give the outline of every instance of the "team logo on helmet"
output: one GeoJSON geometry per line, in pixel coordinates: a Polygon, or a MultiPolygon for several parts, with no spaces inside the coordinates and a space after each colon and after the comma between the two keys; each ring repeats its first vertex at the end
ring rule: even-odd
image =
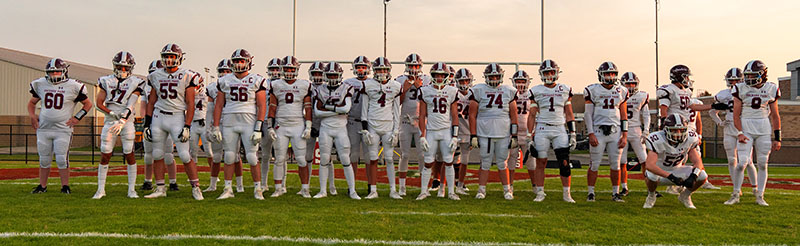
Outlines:
{"type": "Polygon", "coordinates": [[[680,64],[673,66],[670,70],[670,79],[672,83],[676,83],[681,84],[684,88],[688,88],[692,86],[692,82],[693,82],[690,78],[691,74],[692,75],[690,70],[687,66],[680,64]]]}

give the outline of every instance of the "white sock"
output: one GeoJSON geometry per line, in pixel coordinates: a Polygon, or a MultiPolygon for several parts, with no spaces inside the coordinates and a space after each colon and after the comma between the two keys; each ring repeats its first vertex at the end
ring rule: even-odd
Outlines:
{"type": "Polygon", "coordinates": [[[566,187],[562,187],[562,191],[565,193],[570,193],[570,186],[564,186],[566,187]]]}
{"type": "Polygon", "coordinates": [[[543,187],[538,187],[538,185],[535,189],[536,193],[544,192],[543,191],[543,187]]]}
{"type": "Polygon", "coordinates": [[[390,187],[390,192],[396,192],[395,172],[394,165],[393,161],[386,160],[386,168],[387,176],[390,187]]]}
{"type": "Polygon", "coordinates": [[[320,192],[327,192],[326,188],[327,188],[328,181],[328,177],[329,173],[327,170],[323,171],[326,168],[320,168],[320,171],[318,172],[320,188],[320,192]]]}
{"type": "Polygon", "coordinates": [[[236,177],[235,178],[237,184],[237,187],[243,187],[243,177],[241,176],[238,176],[236,177]]]}
{"type": "Polygon", "coordinates": [[[455,171],[453,166],[448,164],[445,168],[445,176],[447,185],[448,193],[448,194],[452,194],[456,193],[454,192],[455,184],[454,186],[455,180],[455,171]]]}
{"type": "MultiPolygon", "coordinates": [[[[268,158],[262,158],[267,160],[263,162],[262,161],[261,170],[261,181],[263,184],[267,184],[268,177],[270,166],[270,164],[268,158]]],[[[270,150],[265,150],[268,151],[270,150]]]]}
{"type": "Polygon", "coordinates": [[[260,181],[256,181],[255,183],[254,181],[254,187],[256,190],[261,189],[261,183],[260,181]]]}
{"type": "Polygon", "coordinates": [[[486,192],[486,186],[484,185],[479,185],[478,189],[478,193],[481,193],[485,194],[486,192]]]}
{"type": "Polygon", "coordinates": [[[131,191],[135,190],[135,187],[137,175],[137,165],[135,164],[130,164],[132,165],[127,165],[128,183],[128,190],[131,191]]]}
{"type": "Polygon", "coordinates": [[[429,168],[423,166],[423,168],[421,172],[421,187],[420,185],[421,192],[428,192],[428,185],[430,181],[431,173],[432,175],[432,170],[429,168]]]}
{"type": "Polygon", "coordinates": [[[406,185],[406,179],[404,178],[399,178],[399,184],[401,187],[405,187],[406,185]]]}
{"type": "Polygon", "coordinates": [[[335,169],[333,163],[331,163],[331,164],[327,166],[328,170],[329,183],[329,187],[334,188],[335,186],[335,169]]]}
{"type": "Polygon", "coordinates": [[[369,185],[371,191],[373,192],[377,192],[377,185],[369,185]]]}
{"type": "Polygon", "coordinates": [[[210,187],[212,187],[216,188],[217,183],[219,180],[219,178],[217,177],[211,177],[210,180],[210,187]]]}
{"type": "Polygon", "coordinates": [[[232,186],[232,180],[225,180],[224,183],[225,188],[231,188],[232,186]]]}
{"type": "Polygon", "coordinates": [[[740,190],[741,192],[741,187],[743,182],[744,174],[744,170],[739,170],[738,166],[734,170],[733,174],[731,178],[733,182],[733,192],[737,193],[737,195],[740,190]]]}
{"type": "Polygon", "coordinates": [[[509,185],[503,185],[503,190],[504,192],[508,192],[509,190],[509,185]]]}
{"type": "Polygon", "coordinates": [[[169,183],[172,184],[176,184],[176,179],[169,179],[169,183]]]}
{"type": "MultiPolygon", "coordinates": [[[[275,183],[275,186],[274,184],[276,191],[279,191],[282,186],[282,184],[275,183]]],[[[279,179],[278,181],[280,181],[279,179]]]]}
{"type": "Polygon", "coordinates": [[[612,194],[616,194],[619,193],[619,186],[612,186],[612,194]]]}
{"type": "Polygon", "coordinates": [[[304,189],[309,189],[309,184],[301,184],[301,188],[304,189]]]}
{"type": "Polygon", "coordinates": [[[768,179],[768,172],[766,168],[766,166],[764,169],[760,170],[757,174],[757,188],[758,186],[757,195],[759,196],[763,196],[766,187],[766,183],[768,179]]]}
{"type": "Polygon", "coordinates": [[[595,189],[594,188],[596,187],[592,186],[587,186],[588,192],[589,193],[595,193],[595,189]]]}
{"type": "Polygon", "coordinates": [[[754,165],[752,163],[748,165],[747,164],[746,168],[751,184],[753,187],[757,187],[758,186],[757,181],[757,171],[754,165]]]}
{"type": "Polygon", "coordinates": [[[98,189],[100,189],[104,190],[106,182],[107,174],[109,166],[108,164],[102,165],[101,163],[98,168],[98,189]]]}
{"type": "Polygon", "coordinates": [[[152,183],[152,179],[146,179],[143,181],[147,182],[152,183]]]}
{"type": "Polygon", "coordinates": [[[624,189],[627,189],[628,188],[627,183],[621,183],[621,187],[624,189]]]}
{"type": "Polygon", "coordinates": [[[350,193],[355,193],[355,187],[354,172],[352,166],[348,165],[343,167],[344,171],[344,173],[348,187],[350,193]]]}

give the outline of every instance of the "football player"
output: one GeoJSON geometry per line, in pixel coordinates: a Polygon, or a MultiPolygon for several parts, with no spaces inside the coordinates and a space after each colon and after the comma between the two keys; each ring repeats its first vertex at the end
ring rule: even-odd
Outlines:
{"type": "Polygon", "coordinates": [[[305,159],[307,141],[311,136],[312,118],[311,97],[311,84],[308,80],[296,78],[300,64],[294,56],[287,56],[282,59],[281,78],[270,82],[269,112],[267,122],[267,134],[274,142],[276,161],[273,175],[276,191],[270,196],[277,197],[283,195],[286,191],[283,184],[287,159],[288,144],[291,142],[293,152],[298,164],[298,171],[301,183],[300,195],[306,198],[311,198],[309,185],[307,160],[305,159]]]}
{"type": "MultiPolygon", "coordinates": [[[[169,188],[170,191],[177,191],[179,190],[176,177],[177,168],[174,164],[174,159],[173,150],[174,144],[170,138],[166,138],[164,146],[164,153],[166,169],[170,183],[169,188]]],[[[152,150],[153,146],[152,142],[144,138],[143,140],[145,169],[145,177],[144,182],[140,189],[143,191],[149,191],[153,190],[152,180],[153,174],[153,159],[152,150]]],[[[141,115],[146,115],[147,111],[147,107],[150,91],[151,93],[151,86],[146,81],[142,91],[141,100],[141,115]]],[[[149,75],[158,69],[163,68],[163,64],[160,59],[151,62],[148,71],[149,75]]]]}
{"type": "Polygon", "coordinates": [[[429,196],[428,183],[431,177],[433,164],[437,152],[442,156],[445,167],[445,175],[448,192],[448,198],[452,200],[461,200],[455,192],[455,171],[453,167],[453,154],[458,146],[458,121],[457,98],[458,88],[449,85],[450,72],[447,65],[441,61],[431,66],[432,83],[419,89],[417,93],[419,97],[419,125],[421,132],[419,141],[421,150],[425,152],[424,157],[425,164],[421,172],[421,191],[416,200],[422,200],[429,196]]]}
{"type": "Polygon", "coordinates": [[[534,87],[529,90],[530,111],[527,121],[528,139],[532,139],[529,143],[527,152],[536,158],[535,165],[528,164],[527,168],[536,194],[534,201],[539,202],[543,201],[546,196],[544,190],[545,170],[547,163],[547,155],[550,148],[554,150],[559,167],[559,172],[562,184],[562,199],[569,203],[576,203],[571,196],[571,166],[569,162],[569,152],[576,147],[576,130],[571,100],[573,95],[570,87],[565,84],[555,82],[559,79],[560,68],[554,60],[547,59],[539,66],[539,74],[543,83],[534,87]]]}
{"type": "MultiPolygon", "coordinates": [[[[217,84],[217,94],[215,102],[213,132],[212,138],[217,142],[223,142],[225,168],[225,186],[223,192],[217,199],[225,199],[234,197],[232,186],[232,180],[234,168],[233,164],[238,160],[240,142],[244,147],[246,158],[252,170],[260,170],[257,151],[262,136],[263,118],[266,113],[266,79],[260,75],[249,73],[253,65],[252,60],[253,56],[246,49],[237,49],[231,56],[231,69],[233,73],[220,78],[217,84]]],[[[254,184],[254,197],[259,200],[263,200],[260,172],[256,171],[250,171],[254,184]]]]}
{"type": "Polygon", "coordinates": [[[504,192],[504,198],[511,201],[513,197],[508,184],[508,174],[506,164],[509,148],[516,147],[518,127],[517,121],[516,92],[515,88],[501,84],[504,71],[497,63],[491,63],[484,69],[484,78],[486,83],[476,85],[471,88],[469,94],[470,101],[469,112],[470,141],[471,147],[480,149],[481,167],[479,174],[479,188],[475,198],[484,200],[486,193],[486,185],[491,164],[496,164],[504,192]]]}
{"type": "MultiPolygon", "coordinates": [[[[210,155],[212,156],[208,162],[211,168],[210,177],[210,186],[202,192],[207,192],[216,191],[216,185],[219,180],[218,176],[221,168],[220,164],[223,160],[224,151],[222,142],[215,142],[215,139],[211,137],[213,134],[212,127],[206,127],[205,140],[206,138],[212,151],[210,155]]],[[[206,117],[208,120],[207,124],[210,126],[214,125],[214,119],[215,103],[218,91],[217,88],[218,81],[215,81],[208,84],[206,88],[206,96],[208,99],[206,117]]],[[[244,192],[242,173],[242,165],[240,155],[236,154],[237,161],[234,164],[234,172],[237,185],[237,192],[244,192]]],[[[217,70],[218,73],[217,78],[218,80],[228,74],[232,73],[232,65],[230,59],[225,58],[218,63],[217,70]]]]}
{"type": "Polygon", "coordinates": [[[469,98],[469,90],[472,86],[474,80],[471,72],[466,68],[461,68],[456,73],[454,77],[456,81],[459,92],[457,95],[457,100],[459,127],[459,131],[458,135],[459,139],[459,146],[457,150],[454,154],[458,161],[457,170],[458,179],[456,183],[456,194],[463,195],[468,195],[465,180],[469,158],[471,151],[470,141],[469,108],[470,101],[469,98]]]}
{"type": "Polygon", "coordinates": [[[203,196],[199,186],[196,164],[191,158],[189,151],[190,128],[194,113],[194,107],[195,87],[202,83],[203,78],[196,72],[179,67],[184,59],[184,51],[176,44],[166,44],[160,54],[164,68],[159,69],[148,75],[148,82],[151,86],[151,92],[149,96],[147,114],[145,118],[144,137],[153,142],[153,153],[156,182],[157,187],[155,192],[144,197],[149,198],[166,197],[167,193],[163,178],[164,168],[164,148],[165,140],[171,137],[175,144],[191,185],[193,198],[197,200],[203,200],[203,196]]]}
{"type": "Polygon", "coordinates": [[[397,143],[399,135],[400,99],[403,95],[401,91],[401,85],[391,77],[391,64],[389,60],[383,57],[377,57],[372,65],[373,78],[365,80],[361,92],[364,102],[361,109],[361,123],[362,127],[360,133],[364,141],[369,147],[369,155],[370,161],[367,167],[367,178],[370,189],[366,199],[373,199],[378,197],[377,188],[377,166],[381,152],[386,163],[386,170],[390,188],[390,197],[394,199],[402,199],[396,189],[394,163],[393,159],[394,147],[397,143]],[[382,152],[380,146],[384,147],[382,152]]]}
{"type": "MultiPolygon", "coordinates": [[[[310,81],[312,82],[312,104],[316,100],[313,96],[314,94],[314,90],[318,87],[325,84],[324,72],[325,64],[322,62],[316,61],[308,69],[310,81]]],[[[307,141],[307,146],[310,146],[312,151],[306,151],[306,160],[313,162],[318,149],[318,139],[321,119],[314,114],[312,117],[312,125],[311,138],[307,141]]],[[[330,178],[329,183],[321,187],[329,186],[331,195],[336,195],[337,193],[335,186],[334,170],[333,165],[322,165],[320,162],[319,167],[324,167],[327,169],[320,169],[318,173],[326,172],[330,178]]],[[[309,166],[309,173],[311,173],[311,166],[309,166]]]]}
{"type": "MultiPolygon", "coordinates": [[[[351,165],[355,173],[358,174],[358,166],[359,160],[367,160],[366,156],[368,152],[368,145],[364,142],[362,142],[362,135],[360,132],[362,129],[362,121],[361,116],[362,110],[362,96],[363,82],[369,78],[372,64],[366,56],[359,56],[354,59],[352,66],[353,74],[357,77],[345,79],[343,83],[347,84],[351,86],[354,94],[352,100],[352,104],[351,109],[348,114],[348,122],[347,129],[350,142],[350,157],[351,165]]],[[[368,186],[368,193],[371,191],[370,186],[368,186]]]]}
{"type": "MultiPolygon", "coordinates": [[[[265,191],[269,191],[268,180],[270,165],[273,161],[273,156],[274,152],[273,145],[273,140],[268,136],[266,131],[263,133],[261,145],[262,154],[261,175],[262,189],[265,191]]],[[[268,62],[267,69],[267,82],[265,86],[268,90],[268,95],[272,81],[280,80],[282,66],[283,64],[281,58],[273,58],[268,62]]],[[[261,129],[266,129],[272,126],[270,125],[266,125],[268,116],[264,118],[264,125],[261,129]]],[[[285,168],[283,175],[284,180],[286,176],[285,168]]],[[[284,191],[285,194],[285,187],[283,187],[284,191]]]]}
{"type": "Polygon", "coordinates": [[[591,165],[587,173],[588,190],[587,201],[595,202],[595,185],[598,173],[597,172],[604,153],[607,153],[610,167],[610,177],[612,185],[612,200],[618,202],[625,202],[619,193],[620,171],[620,156],[622,149],[626,147],[628,130],[627,113],[627,106],[628,92],[625,87],[617,84],[617,78],[618,72],[617,67],[614,63],[609,61],[601,64],[597,71],[599,83],[592,84],[585,88],[584,93],[586,107],[584,116],[589,138],[591,165]]]}
{"type": "MultiPolygon", "coordinates": [[[[332,171],[324,171],[327,170],[333,170],[333,165],[330,159],[332,148],[335,142],[338,157],[343,166],[345,178],[348,185],[349,193],[350,198],[357,200],[361,199],[355,191],[355,182],[354,173],[349,159],[350,155],[350,146],[348,132],[341,130],[347,126],[347,114],[352,108],[352,87],[348,84],[342,84],[342,76],[343,70],[339,64],[335,62],[330,62],[322,69],[324,84],[314,88],[313,92],[314,104],[314,116],[320,119],[319,139],[320,161],[320,170],[319,175],[320,189],[319,193],[314,196],[314,198],[322,198],[327,196],[326,187],[328,178],[333,179],[332,171]]],[[[331,191],[336,191],[332,186],[331,191]]]]}
{"type": "Polygon", "coordinates": [[[28,114],[32,125],[37,135],[37,148],[40,162],[39,175],[39,184],[31,193],[43,193],[47,191],[47,183],[50,172],[51,163],[54,155],[58,168],[62,186],[61,192],[67,194],[72,193],[69,184],[69,167],[68,152],[74,126],[78,124],[80,120],[86,116],[93,106],[87,95],[85,85],[68,77],[68,64],[60,58],[53,58],[46,63],[45,70],[45,77],[39,78],[31,82],[29,91],[32,96],[27,106],[28,114]],[[82,108],[73,116],[74,108],[77,103],[82,103],[82,108]],[[39,114],[36,114],[36,105],[39,101],[43,101],[39,114]]]}
{"type": "Polygon", "coordinates": [[[404,94],[403,101],[401,105],[401,121],[399,141],[400,147],[400,155],[398,175],[399,177],[399,193],[402,197],[406,195],[406,181],[409,159],[412,154],[416,154],[417,161],[422,165],[424,157],[424,151],[420,151],[419,137],[420,131],[418,125],[419,110],[418,109],[418,95],[417,91],[430,83],[430,77],[422,73],[422,67],[423,63],[421,58],[417,53],[412,53],[407,56],[405,60],[405,70],[403,75],[397,77],[396,81],[402,85],[402,91],[404,94]],[[412,141],[417,148],[417,152],[411,152],[412,141]]]}
{"type": "Polygon", "coordinates": [[[770,152],[781,150],[781,124],[779,110],[777,101],[781,95],[777,83],[767,82],[767,67],[761,60],[752,60],[745,65],[743,71],[744,82],[735,85],[732,89],[732,94],[734,98],[734,107],[733,118],[737,133],[738,142],[736,147],[739,158],[734,179],[734,191],[729,200],[725,204],[734,204],[739,202],[739,194],[743,180],[744,167],[752,161],[754,148],[755,153],[757,172],[757,180],[756,203],[762,206],[769,206],[764,197],[768,175],[767,166],[770,152]],[[770,140],[770,128],[774,138],[770,140]]]}
{"type": "Polygon", "coordinates": [[[529,100],[530,94],[529,90],[530,82],[530,77],[526,71],[522,70],[518,70],[513,75],[511,79],[512,84],[517,91],[517,105],[518,127],[518,131],[517,133],[519,141],[518,146],[509,150],[508,170],[509,174],[509,183],[510,191],[513,195],[514,188],[513,184],[514,182],[515,170],[519,164],[519,168],[528,167],[530,171],[534,168],[527,162],[533,160],[523,160],[527,163],[519,160],[521,155],[520,151],[528,146],[528,142],[532,140],[527,137],[528,130],[529,104],[529,100]]]}
{"type": "Polygon", "coordinates": [[[98,85],[101,89],[96,96],[97,109],[105,114],[104,125],[101,134],[101,161],[98,170],[98,189],[92,199],[100,199],[106,195],[105,186],[109,163],[117,137],[119,135],[122,143],[122,152],[127,163],[128,185],[128,198],[139,198],[135,188],[137,172],[136,160],[133,150],[135,132],[133,121],[129,121],[145,81],[131,74],[136,63],[132,54],[125,51],[120,51],[112,59],[112,63],[114,74],[98,78],[98,85]]]}
{"type": "Polygon", "coordinates": [[[691,197],[692,193],[699,188],[707,180],[707,175],[703,168],[702,160],[696,147],[700,142],[698,134],[688,129],[688,120],[681,115],[676,113],[663,118],[663,129],[650,134],[645,141],[648,151],[645,167],[645,179],[648,190],[648,195],[644,204],[643,208],[652,208],[657,198],[656,189],[659,184],[672,184],[685,187],[678,197],[685,207],[695,210],[691,197]],[[686,160],[691,160],[695,166],[685,166],[686,160]]]}
{"type": "MultiPolygon", "coordinates": [[[[731,92],[732,88],[737,84],[742,82],[743,78],[742,70],[738,68],[731,68],[726,72],[725,79],[727,88],[720,91],[714,96],[715,102],[725,104],[730,107],[726,110],[720,110],[712,109],[709,113],[712,120],[720,127],[724,128],[723,144],[726,152],[728,163],[729,174],[733,182],[736,182],[735,177],[738,162],[737,149],[737,134],[738,132],[733,124],[733,109],[734,101],[731,92]],[[725,119],[719,118],[719,112],[725,112],[725,119]]],[[[756,170],[751,160],[742,169],[746,169],[752,188],[754,197],[757,193],[757,185],[756,170]]],[[[740,194],[741,197],[741,189],[740,194]]]]}
{"type": "MultiPolygon", "coordinates": [[[[633,127],[629,129],[628,136],[628,145],[633,151],[637,159],[637,163],[642,164],[646,163],[647,154],[645,150],[644,139],[648,137],[650,132],[649,95],[647,92],[638,90],[639,80],[637,75],[632,72],[626,72],[621,77],[620,81],[628,90],[627,113],[629,125],[633,127]]],[[[627,196],[629,192],[627,184],[628,178],[628,155],[629,147],[622,148],[621,161],[621,188],[620,195],[627,196]]],[[[644,171],[646,168],[642,168],[644,171]]]]}

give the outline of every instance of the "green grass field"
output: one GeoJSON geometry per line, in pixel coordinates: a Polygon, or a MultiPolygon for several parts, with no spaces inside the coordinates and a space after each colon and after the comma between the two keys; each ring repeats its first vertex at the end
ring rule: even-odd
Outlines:
{"type": "MultiPolygon", "coordinates": [[[[300,188],[297,174],[288,174],[288,193],[281,197],[258,201],[252,198],[252,183],[248,172],[244,174],[247,191],[227,200],[214,200],[222,191],[206,193],[204,201],[193,201],[184,173],[178,174],[181,191],[170,192],[168,198],[154,199],[126,199],[126,176],[109,176],[106,196],[103,200],[90,200],[96,189],[96,177],[75,177],[71,179],[73,195],[59,194],[58,178],[51,178],[48,193],[35,195],[28,193],[37,183],[37,179],[0,180],[0,206],[5,211],[0,218],[0,245],[27,244],[93,245],[124,244],[172,245],[219,244],[390,244],[413,245],[442,244],[458,245],[591,244],[797,244],[800,213],[800,190],[768,189],[766,197],[771,207],[760,207],[754,203],[754,198],[747,187],[739,205],[727,206],[722,204],[729,196],[731,186],[722,186],[723,190],[702,190],[692,196],[697,210],[685,209],[674,195],[665,194],[652,210],[641,209],[646,195],[643,180],[630,180],[631,193],[623,204],[610,201],[610,184],[608,178],[598,179],[598,202],[585,202],[586,188],[585,169],[573,171],[573,196],[578,204],[562,203],[559,178],[547,178],[545,190],[549,195],[544,202],[534,203],[529,180],[516,180],[514,201],[503,200],[500,184],[491,184],[485,201],[473,199],[478,184],[469,185],[472,196],[462,196],[462,201],[452,201],[434,196],[422,201],[414,201],[420,189],[412,188],[404,201],[388,199],[388,185],[379,184],[380,199],[355,201],[347,198],[345,180],[337,180],[339,195],[321,199],[306,199],[294,194],[300,188]]],[[[800,179],[800,168],[774,167],[770,169],[771,177],[777,179],[800,179]]],[[[36,168],[36,164],[0,162],[0,169],[27,167],[36,168]]],[[[727,167],[708,167],[709,174],[727,174],[727,167]]],[[[358,181],[357,188],[364,197],[366,183],[358,181]]],[[[208,184],[208,172],[200,174],[203,187],[208,184]]],[[[312,177],[312,195],[318,191],[318,181],[312,177]]],[[[548,174],[556,175],[558,170],[548,170],[548,174]]],[[[608,174],[607,168],[601,168],[601,174],[608,174]]],[[[144,180],[140,172],[139,184],[144,180]]],[[[150,193],[139,191],[140,196],[150,193]]]]}

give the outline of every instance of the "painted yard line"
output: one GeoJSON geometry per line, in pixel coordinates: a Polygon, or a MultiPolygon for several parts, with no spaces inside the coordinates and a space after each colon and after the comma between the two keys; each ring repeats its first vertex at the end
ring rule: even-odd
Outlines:
{"type": "Polygon", "coordinates": [[[502,217],[525,218],[533,218],[538,217],[533,215],[515,214],[501,214],[479,213],[463,213],[459,212],[447,213],[420,212],[409,211],[405,212],[400,212],[378,211],[367,211],[363,212],[357,212],[363,215],[376,214],[399,215],[422,215],[431,216],[429,215],[438,216],[466,216],[489,217],[502,217]]]}
{"type": "Polygon", "coordinates": [[[198,239],[204,240],[243,241],[281,242],[302,243],[327,244],[349,244],[372,245],[376,244],[391,245],[474,245],[482,246],[507,245],[538,245],[518,242],[501,243],[503,242],[468,242],[446,241],[414,241],[392,240],[352,239],[324,238],[292,237],[285,236],[281,237],[271,236],[256,236],[210,235],[175,234],[163,235],[125,234],[117,233],[88,232],[80,233],[62,233],[40,232],[4,232],[0,234],[0,238],[24,237],[41,238],[51,237],[54,238],[97,238],[120,239],[172,240],[198,239]]]}

